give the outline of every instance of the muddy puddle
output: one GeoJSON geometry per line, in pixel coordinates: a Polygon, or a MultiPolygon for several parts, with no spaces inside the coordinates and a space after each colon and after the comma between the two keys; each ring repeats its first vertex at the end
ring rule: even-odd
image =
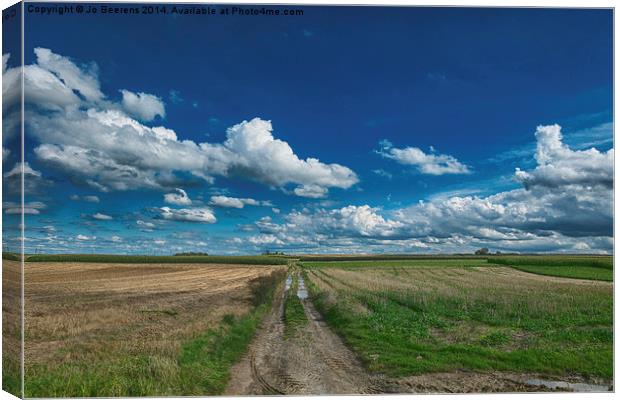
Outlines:
{"type": "Polygon", "coordinates": [[[299,299],[303,300],[307,298],[308,296],[308,292],[305,286],[305,282],[303,276],[299,276],[298,281],[298,286],[297,295],[299,299]]]}
{"type": "Polygon", "coordinates": [[[578,382],[576,383],[570,382],[549,380],[537,379],[530,379],[525,382],[529,385],[542,386],[554,390],[566,390],[576,392],[607,392],[612,390],[609,385],[605,385],[582,383],[578,382]]]}
{"type": "Polygon", "coordinates": [[[287,291],[291,288],[292,282],[292,277],[293,276],[289,275],[288,276],[285,283],[285,291],[287,291]]]}

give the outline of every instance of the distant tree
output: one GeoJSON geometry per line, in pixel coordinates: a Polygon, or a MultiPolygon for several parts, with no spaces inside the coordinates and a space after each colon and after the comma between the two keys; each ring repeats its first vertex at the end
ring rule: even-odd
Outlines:
{"type": "Polygon", "coordinates": [[[475,251],[475,255],[488,255],[489,253],[489,249],[487,248],[481,248],[475,251]]]}

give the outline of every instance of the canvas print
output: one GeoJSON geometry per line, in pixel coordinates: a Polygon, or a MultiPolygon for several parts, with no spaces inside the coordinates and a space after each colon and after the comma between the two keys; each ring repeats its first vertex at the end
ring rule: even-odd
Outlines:
{"type": "Polygon", "coordinates": [[[336,394],[613,391],[613,9],[597,8],[492,8],[146,3],[41,3],[26,1],[3,10],[2,77],[2,221],[2,389],[19,397],[97,397],[336,394]]]}

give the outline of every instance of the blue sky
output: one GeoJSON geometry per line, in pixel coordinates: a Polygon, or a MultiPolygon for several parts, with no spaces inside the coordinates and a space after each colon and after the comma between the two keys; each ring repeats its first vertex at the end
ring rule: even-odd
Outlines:
{"type": "MultiPolygon", "coordinates": [[[[611,10],[496,9],[341,7],[300,7],[305,15],[289,17],[73,15],[26,15],[25,55],[27,82],[50,98],[41,99],[27,91],[26,171],[33,187],[26,195],[28,250],[47,252],[170,253],[181,251],[204,251],[217,254],[283,250],[287,252],[466,252],[483,246],[502,251],[541,252],[611,252],[613,219],[612,14],[611,10]]],[[[5,80],[18,61],[5,43],[5,80]]],[[[17,160],[10,152],[3,160],[6,183],[17,160]]]]}

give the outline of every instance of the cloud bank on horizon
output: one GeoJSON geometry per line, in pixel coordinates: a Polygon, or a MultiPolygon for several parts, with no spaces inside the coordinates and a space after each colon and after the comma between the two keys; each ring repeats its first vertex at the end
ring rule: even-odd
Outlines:
{"type": "MultiPolygon", "coordinates": [[[[512,178],[518,187],[485,195],[437,196],[395,207],[387,204],[366,202],[362,196],[356,204],[342,204],[339,193],[365,191],[364,177],[373,173],[389,185],[393,174],[383,169],[347,166],[334,160],[326,161],[313,156],[303,157],[276,133],[277,124],[257,116],[225,128],[225,140],[196,142],[165,125],[167,112],[163,96],[118,87],[121,99],[104,95],[96,63],[83,64],[45,48],[35,48],[36,62],[24,67],[26,133],[32,144],[25,164],[5,165],[4,187],[15,190],[21,169],[27,178],[25,214],[44,218],[32,221],[33,233],[29,245],[52,251],[82,252],[85,247],[94,251],[147,252],[168,242],[171,250],[201,250],[206,245],[214,253],[251,253],[271,248],[291,252],[467,252],[479,247],[522,252],[609,252],[613,247],[613,148],[603,151],[596,148],[574,149],[565,143],[560,125],[541,125],[535,129],[535,165],[515,168],[512,178]],[[284,200],[285,205],[242,189],[258,184],[284,200]],[[66,218],[81,221],[76,228],[61,231],[54,226],[66,218]],[[114,206],[125,198],[134,200],[133,208],[119,213],[114,206]],[[76,192],[58,192],[53,196],[42,194],[54,192],[61,181],[76,192]],[[218,223],[235,228],[212,233],[218,223]],[[243,212],[263,213],[250,222],[243,212]],[[141,193],[155,194],[158,201],[139,197],[141,193]],[[85,206],[94,207],[90,213],[81,212],[85,206]]],[[[478,170],[453,155],[438,153],[432,146],[428,153],[412,142],[397,148],[389,139],[381,142],[379,150],[366,149],[367,156],[383,160],[385,168],[396,167],[413,176],[426,176],[431,179],[452,175],[474,178],[478,170]]],[[[19,70],[8,66],[10,54],[3,55],[3,109],[10,111],[19,98],[19,70]]],[[[9,113],[3,122],[3,165],[11,157],[4,144],[15,130],[15,116],[9,113]]],[[[4,214],[19,213],[17,204],[4,202],[4,214]]],[[[318,133],[315,140],[329,144],[329,138],[318,133]]]]}

